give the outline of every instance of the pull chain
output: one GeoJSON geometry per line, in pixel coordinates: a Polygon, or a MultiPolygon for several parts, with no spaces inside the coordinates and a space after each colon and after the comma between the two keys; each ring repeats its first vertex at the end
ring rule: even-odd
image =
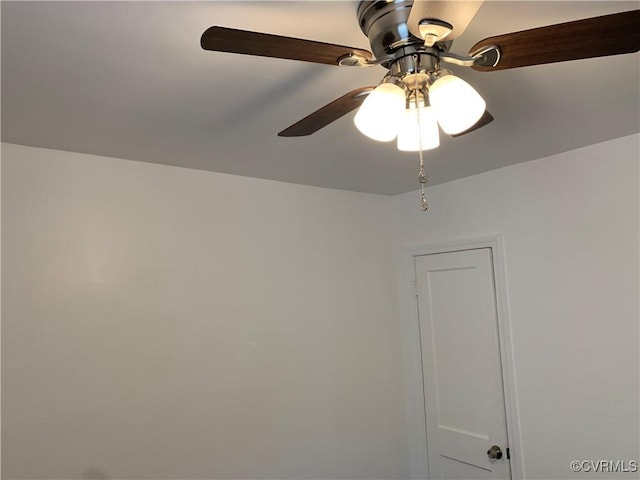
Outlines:
{"type": "MultiPolygon", "coordinates": [[[[425,172],[424,163],[422,141],[422,134],[420,112],[418,100],[418,57],[415,53],[413,56],[414,64],[414,75],[415,79],[414,96],[414,100],[417,118],[419,143],[419,157],[420,169],[417,177],[421,187],[421,193],[420,208],[422,212],[427,211],[428,205],[425,195],[425,185],[428,181],[428,178],[425,172]]],[[[425,101],[424,97],[422,101],[425,101]]]]}
{"type": "Polygon", "coordinates": [[[425,184],[429,181],[424,169],[423,153],[421,148],[419,152],[420,164],[420,171],[419,169],[418,179],[421,186],[421,196],[420,207],[422,211],[426,211],[428,209],[428,205],[427,201],[425,197],[425,184]]]}

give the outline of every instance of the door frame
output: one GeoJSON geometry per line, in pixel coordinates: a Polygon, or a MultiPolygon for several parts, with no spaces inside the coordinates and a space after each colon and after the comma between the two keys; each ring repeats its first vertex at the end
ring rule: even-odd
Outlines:
{"type": "Polygon", "coordinates": [[[524,468],[521,436],[520,431],[515,369],[509,310],[504,241],[501,234],[454,239],[415,245],[404,245],[399,274],[400,312],[405,370],[406,415],[408,432],[410,471],[410,479],[429,479],[428,463],[425,403],[422,370],[422,353],[420,339],[415,267],[415,256],[483,248],[490,248],[492,252],[498,324],[499,343],[503,382],[507,431],[509,441],[511,474],[513,480],[524,478],[524,468]]]}

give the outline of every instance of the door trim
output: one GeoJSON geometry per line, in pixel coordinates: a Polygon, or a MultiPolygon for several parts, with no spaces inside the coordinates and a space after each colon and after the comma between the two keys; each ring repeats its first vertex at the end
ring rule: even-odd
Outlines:
{"type": "Polygon", "coordinates": [[[415,284],[415,256],[483,248],[491,248],[495,283],[501,364],[502,368],[507,430],[511,460],[511,475],[514,480],[524,478],[524,468],[521,436],[520,431],[515,369],[510,323],[504,240],[500,233],[486,236],[454,239],[418,245],[405,245],[399,273],[400,311],[405,369],[406,412],[408,432],[410,471],[410,479],[429,479],[428,464],[426,423],[418,311],[415,284]]]}

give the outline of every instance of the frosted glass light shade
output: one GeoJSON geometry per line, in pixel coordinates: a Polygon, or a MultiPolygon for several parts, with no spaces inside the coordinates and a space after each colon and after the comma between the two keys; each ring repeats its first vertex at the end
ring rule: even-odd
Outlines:
{"type": "Polygon", "coordinates": [[[379,141],[390,141],[397,137],[398,129],[398,122],[405,106],[405,93],[403,89],[396,85],[389,83],[385,83],[376,87],[367,97],[363,102],[355,116],[354,122],[359,131],[370,138],[379,141]]]}
{"type": "Polygon", "coordinates": [[[448,134],[452,135],[463,132],[474,125],[482,116],[486,108],[486,103],[474,88],[463,80],[450,74],[438,78],[429,88],[429,99],[441,128],[448,134]]]}
{"type": "Polygon", "coordinates": [[[397,138],[397,148],[401,151],[412,151],[427,150],[436,148],[440,145],[437,119],[433,108],[428,106],[416,108],[412,103],[410,107],[404,111],[400,122],[400,126],[397,138]],[[418,120],[418,112],[419,114],[419,123],[418,120]]]}

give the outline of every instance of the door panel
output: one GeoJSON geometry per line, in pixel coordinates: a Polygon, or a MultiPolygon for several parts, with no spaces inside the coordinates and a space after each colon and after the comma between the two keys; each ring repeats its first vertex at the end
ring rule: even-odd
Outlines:
{"type": "Polygon", "coordinates": [[[470,478],[505,479],[510,478],[509,462],[506,458],[507,441],[504,396],[500,358],[496,302],[491,248],[479,249],[420,256],[415,257],[419,316],[421,337],[429,467],[431,480],[470,478]],[[488,459],[487,452],[492,445],[497,445],[503,450],[503,457],[498,460],[488,459]]]}

